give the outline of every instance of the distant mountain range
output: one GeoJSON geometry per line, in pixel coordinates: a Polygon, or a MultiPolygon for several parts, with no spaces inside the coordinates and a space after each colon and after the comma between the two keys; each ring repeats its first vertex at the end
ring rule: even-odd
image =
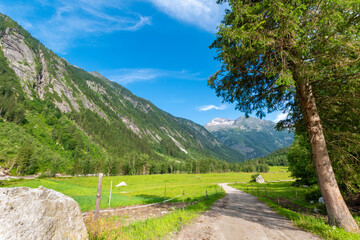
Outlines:
{"type": "Polygon", "coordinates": [[[249,118],[241,117],[239,119],[233,120],[222,118],[216,118],[212,120],[205,125],[205,128],[213,134],[221,142],[245,156],[247,159],[265,156],[280,148],[288,147],[293,141],[294,136],[293,133],[286,131],[276,131],[275,128],[276,124],[274,122],[250,117],[249,118]]]}
{"type": "Polygon", "coordinates": [[[153,172],[172,172],[175,164],[180,170],[188,162],[206,158],[236,162],[244,160],[243,156],[220,142],[202,126],[186,119],[175,117],[161,110],[149,101],[136,96],[120,85],[107,79],[97,72],[87,72],[58,56],[42,44],[8,16],[0,14],[0,128],[9,130],[0,132],[0,165],[17,166],[18,172],[27,173],[49,170],[76,173],[88,173],[106,171],[116,174],[125,171],[145,173],[151,171],[154,165],[153,172]],[[150,160],[155,164],[147,164],[150,160]],[[163,162],[157,166],[155,162],[163,162]],[[130,153],[136,153],[135,157],[130,153]]]}

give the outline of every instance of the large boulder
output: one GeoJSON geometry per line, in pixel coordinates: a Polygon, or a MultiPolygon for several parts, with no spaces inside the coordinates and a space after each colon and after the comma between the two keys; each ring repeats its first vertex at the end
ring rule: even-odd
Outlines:
{"type": "Polygon", "coordinates": [[[79,205],[71,198],[53,190],[40,187],[36,189],[32,189],[27,187],[18,187],[14,188],[0,188],[0,239],[15,240],[30,239],[34,239],[49,240],[47,239],[58,240],[66,239],[73,240],[80,240],[89,238],[87,232],[82,216],[79,205]]]}
{"type": "Polygon", "coordinates": [[[262,176],[260,175],[258,175],[255,180],[257,183],[265,183],[265,182],[262,176]]]}

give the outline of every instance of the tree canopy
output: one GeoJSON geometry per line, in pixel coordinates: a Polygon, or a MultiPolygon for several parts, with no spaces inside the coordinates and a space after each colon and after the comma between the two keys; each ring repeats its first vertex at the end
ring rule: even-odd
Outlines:
{"type": "MultiPolygon", "coordinates": [[[[318,179],[321,191],[326,203],[330,223],[342,226],[349,231],[358,230],[358,226],[352,218],[343,200],[338,187],[330,160],[325,138],[328,134],[324,131],[322,124],[325,120],[336,124],[339,120],[332,121],[328,116],[340,115],[335,113],[343,108],[359,94],[360,84],[359,78],[360,70],[359,66],[360,62],[359,25],[360,20],[359,11],[360,4],[355,0],[345,1],[333,0],[325,1],[303,0],[289,0],[285,1],[269,0],[256,1],[218,0],[218,3],[228,2],[230,9],[226,10],[226,14],[216,34],[217,38],[210,47],[217,50],[216,59],[222,62],[220,70],[209,78],[209,84],[224,101],[236,103],[236,108],[248,115],[255,110],[257,116],[262,117],[268,112],[279,110],[289,113],[288,119],[282,122],[282,126],[290,126],[301,127],[307,132],[318,179]]],[[[347,112],[352,116],[347,120],[353,124],[357,121],[353,118],[359,110],[350,108],[347,112]]],[[[325,123],[325,130],[335,130],[334,125],[325,123]]]]}

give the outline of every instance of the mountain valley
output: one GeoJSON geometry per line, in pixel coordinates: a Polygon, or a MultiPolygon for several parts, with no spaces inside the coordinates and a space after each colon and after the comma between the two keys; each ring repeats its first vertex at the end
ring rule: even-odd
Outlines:
{"type": "Polygon", "coordinates": [[[90,173],[102,171],[112,174],[138,174],[183,171],[186,167],[195,169],[197,160],[202,159],[212,162],[220,160],[231,162],[238,162],[244,160],[243,156],[220,142],[203,127],[189,120],[175,117],[159,109],[150,102],[134,95],[124,87],[103,77],[97,72],[87,72],[71,64],[48,49],[14,21],[5,15],[0,15],[0,59],[1,63],[0,86],[0,117],[3,143],[0,152],[0,164],[13,169],[19,174],[30,174],[47,171],[74,173],[90,173]],[[13,135],[15,142],[8,142],[6,136],[10,131],[13,135]]]}
{"type": "Polygon", "coordinates": [[[270,121],[249,117],[250,118],[241,117],[239,119],[233,120],[221,118],[216,118],[212,120],[205,125],[205,128],[215,136],[219,141],[243,155],[248,159],[261,157],[265,156],[278,149],[289,147],[292,142],[294,137],[293,133],[286,131],[279,131],[275,130],[276,123],[270,121]]]}
{"type": "Polygon", "coordinates": [[[274,132],[274,123],[261,120],[240,118],[235,121],[222,119],[214,119],[204,127],[189,120],[173,116],[161,110],[149,101],[136,96],[120,85],[109,80],[97,72],[87,72],[71,64],[48,49],[13,20],[4,15],[0,15],[0,69],[0,140],[0,165],[11,169],[13,174],[33,174],[39,172],[82,174],[95,173],[101,171],[110,174],[143,174],[175,172],[206,172],[218,169],[226,169],[226,162],[233,163],[244,161],[245,159],[263,156],[278,148],[288,146],[292,140],[292,135],[274,132]]]}

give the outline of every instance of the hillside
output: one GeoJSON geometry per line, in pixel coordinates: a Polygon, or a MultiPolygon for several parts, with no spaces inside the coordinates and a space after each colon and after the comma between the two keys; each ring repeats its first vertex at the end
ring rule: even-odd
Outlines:
{"type": "Polygon", "coordinates": [[[212,120],[205,125],[206,129],[215,135],[218,140],[231,148],[244,155],[248,159],[265,156],[278,149],[288,147],[293,142],[294,134],[287,131],[276,131],[275,128],[276,124],[270,121],[249,117],[250,118],[241,117],[239,119],[233,120],[221,118],[216,118],[212,120]]]}
{"type": "Polygon", "coordinates": [[[139,174],[181,171],[196,169],[197,159],[224,160],[230,162],[242,161],[244,157],[220,142],[203,127],[189,120],[175,117],[159,109],[149,101],[138,97],[122,86],[107,79],[96,72],[87,72],[71,64],[48,49],[19,25],[8,17],[0,13],[0,109],[1,139],[0,165],[11,167],[19,174],[29,174],[41,171],[47,171],[85,174],[102,171],[111,174],[139,174]],[[18,141],[8,142],[9,137],[15,137],[18,141]]]}

